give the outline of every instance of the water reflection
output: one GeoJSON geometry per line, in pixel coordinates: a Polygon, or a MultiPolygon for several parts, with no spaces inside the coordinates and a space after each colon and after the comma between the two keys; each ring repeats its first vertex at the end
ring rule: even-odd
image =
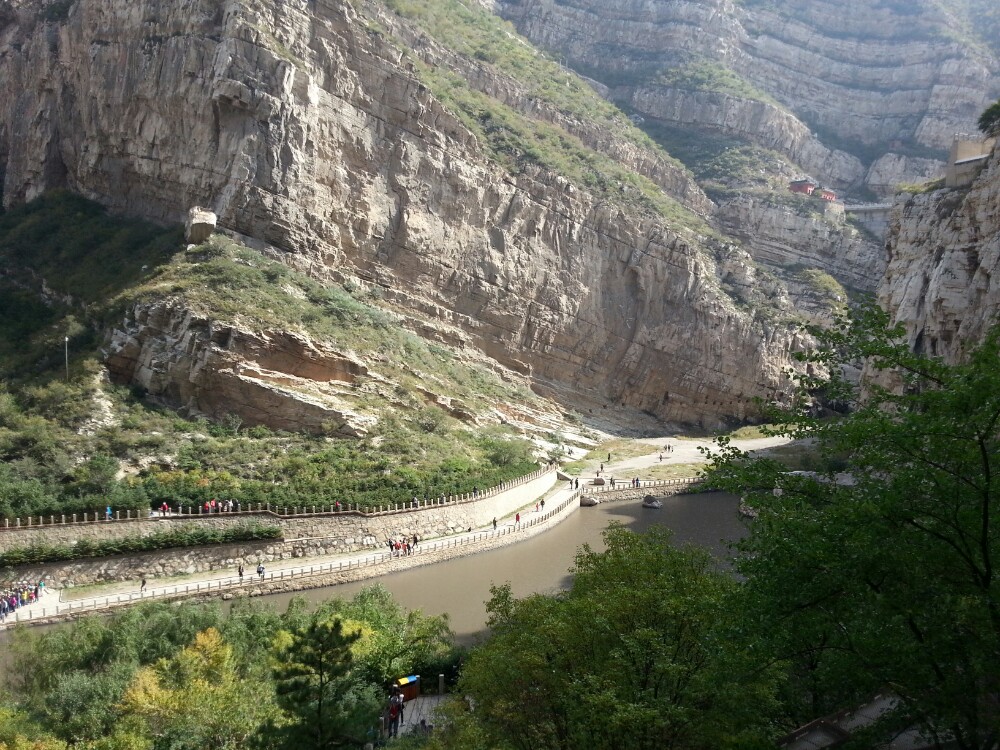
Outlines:
{"type": "MultiPolygon", "coordinates": [[[[694,544],[706,547],[724,564],[730,556],[728,543],[741,537],[746,531],[738,513],[738,498],[724,493],[704,493],[666,498],[661,510],[643,509],[639,501],[611,503],[581,509],[550,531],[520,543],[492,551],[376,578],[392,593],[395,600],[408,609],[420,609],[427,614],[449,613],[452,627],[461,641],[471,643],[483,632],[486,620],[485,602],[490,596],[490,586],[509,582],[516,597],[537,593],[551,593],[568,588],[571,578],[568,571],[578,550],[584,543],[597,550],[603,549],[601,534],[610,522],[619,521],[638,533],[659,524],[672,530],[676,544],[694,544]]],[[[373,581],[369,580],[301,592],[308,600],[319,601],[335,596],[350,597],[373,581]]],[[[293,594],[277,594],[266,598],[281,610],[293,594]]]]}

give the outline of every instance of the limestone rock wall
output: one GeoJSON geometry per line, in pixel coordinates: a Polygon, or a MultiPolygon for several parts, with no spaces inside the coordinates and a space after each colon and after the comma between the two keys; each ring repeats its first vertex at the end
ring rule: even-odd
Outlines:
{"type": "Polygon", "coordinates": [[[769,103],[713,92],[688,91],[662,86],[635,86],[627,95],[623,92],[617,97],[645,115],[680,126],[707,126],[780,152],[808,171],[835,185],[851,185],[864,177],[865,169],[861,161],[848,153],[825,146],[804,123],[784,109],[769,103]]]}
{"type": "Polygon", "coordinates": [[[695,124],[770,145],[813,173],[814,178],[844,185],[866,180],[864,171],[887,152],[893,155],[891,185],[885,185],[887,165],[877,167],[865,183],[882,195],[890,194],[897,182],[918,182],[926,172],[928,158],[938,168],[955,132],[974,132],[976,118],[1000,93],[1000,61],[986,47],[963,40],[969,33],[962,18],[935,3],[875,4],[868,0],[773,2],[718,0],[657,0],[609,5],[593,0],[501,0],[498,10],[534,43],[565,57],[568,63],[609,84],[615,94],[641,112],[674,124],[695,124]],[[748,90],[740,103],[731,96],[706,94],[680,86],[669,91],[655,85],[660,72],[693,60],[708,60],[727,67],[786,111],[748,90]]]}
{"type": "Polygon", "coordinates": [[[894,206],[887,243],[888,267],[878,295],[879,301],[889,312],[894,320],[905,326],[909,343],[917,351],[953,362],[959,359],[969,345],[980,341],[1000,315],[1000,287],[996,282],[1000,277],[1000,152],[995,149],[975,183],[964,189],[945,189],[926,194],[901,197],[894,206]]]}
{"type": "Polygon", "coordinates": [[[302,335],[284,331],[254,331],[230,325],[220,325],[178,303],[167,301],[133,306],[121,327],[113,329],[105,348],[105,362],[114,381],[136,385],[186,414],[220,419],[228,414],[239,416],[248,426],[263,424],[278,429],[312,432],[321,431],[348,437],[362,436],[374,423],[374,418],[354,412],[350,403],[350,387],[360,375],[367,374],[367,367],[350,353],[335,351],[302,335]]]}
{"type": "Polygon", "coordinates": [[[885,268],[884,253],[879,242],[840,219],[801,215],[792,208],[749,196],[720,205],[718,219],[735,236],[740,237],[755,260],[773,266],[783,267],[794,266],[823,270],[846,286],[865,292],[874,292],[885,268]]]}
{"type": "MultiPolygon", "coordinates": [[[[752,396],[771,397],[787,386],[783,371],[800,340],[784,327],[756,318],[723,291],[705,239],[667,220],[602,200],[555,174],[528,169],[514,176],[496,167],[472,133],[422,85],[395,33],[339,0],[272,2],[265,0],[77,0],[58,21],[43,19],[37,3],[13,0],[18,20],[0,30],[0,133],[5,205],[29,198],[48,188],[66,185],[119,211],[175,222],[194,204],[215,211],[220,226],[271,245],[290,263],[320,277],[357,274],[384,286],[388,303],[414,317],[447,322],[465,331],[466,341],[507,366],[530,375],[537,388],[559,388],[642,409],[666,419],[712,425],[747,416],[752,396]]],[[[207,351],[224,363],[224,344],[150,313],[145,324],[126,321],[116,345],[115,367],[211,412],[231,405],[210,405],[199,391],[207,351]],[[180,348],[169,354],[156,342],[156,330],[168,331],[180,348]]],[[[226,378],[233,398],[268,409],[277,386],[254,373],[248,381],[235,362],[226,378]]],[[[635,153],[632,161],[657,181],[677,183],[681,199],[696,209],[706,199],[666,165],[635,153]]],[[[289,418],[297,424],[323,418],[330,400],[307,404],[289,418]]],[[[624,148],[606,137],[606,149],[624,148]]],[[[511,91],[511,103],[527,101],[511,91]]]]}

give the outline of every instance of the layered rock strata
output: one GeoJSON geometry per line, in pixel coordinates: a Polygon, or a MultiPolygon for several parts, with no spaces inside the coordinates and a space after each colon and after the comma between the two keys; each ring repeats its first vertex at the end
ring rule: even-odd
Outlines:
{"type": "Polygon", "coordinates": [[[113,379],[138,386],[189,415],[220,419],[232,414],[250,426],[263,424],[276,429],[325,433],[353,437],[363,436],[375,422],[373,417],[354,412],[352,385],[369,370],[351,354],[334,351],[303,336],[284,331],[256,332],[215,322],[199,316],[183,305],[168,302],[135,306],[129,313],[123,326],[112,331],[104,357],[113,379]]]}
{"type": "Polygon", "coordinates": [[[909,343],[916,351],[952,362],[959,360],[969,346],[981,341],[986,333],[1000,318],[1000,224],[1000,153],[995,148],[977,179],[968,188],[939,190],[926,194],[903,197],[894,207],[887,244],[888,265],[878,299],[895,321],[904,325],[909,343]]]}
{"type": "Polygon", "coordinates": [[[818,269],[828,273],[846,286],[869,293],[874,293],[885,268],[885,260],[880,241],[846,223],[842,217],[836,219],[818,215],[804,215],[792,207],[777,204],[770,200],[748,196],[719,205],[718,219],[727,230],[744,241],[744,245],[757,261],[773,266],[818,269]]]}
{"type": "Polygon", "coordinates": [[[531,40],[612,86],[613,93],[644,115],[720,131],[775,148],[822,180],[845,186],[861,182],[885,196],[900,182],[917,182],[927,174],[929,159],[937,170],[955,132],[974,132],[976,118],[1000,93],[1000,65],[992,50],[963,38],[976,31],[976,19],[942,11],[937,4],[873,4],[864,0],[854,0],[833,4],[817,0],[790,3],[736,2],[729,0],[656,0],[651,3],[623,3],[612,8],[595,0],[503,0],[499,11],[531,40]],[[734,92],[731,80],[720,94],[711,80],[665,87],[657,84],[660,72],[685,65],[700,60],[734,72],[746,85],[742,94],[734,92]],[[890,162],[873,165],[889,152],[890,162]]]}
{"type": "MultiPolygon", "coordinates": [[[[803,343],[784,327],[755,316],[724,292],[704,238],[662,217],[608,201],[553,173],[527,168],[514,176],[494,164],[475,135],[418,79],[408,50],[383,31],[400,19],[331,0],[285,2],[192,0],[169,4],[148,0],[78,0],[57,20],[47,20],[34,2],[14,0],[18,20],[0,31],[0,153],[6,154],[3,198],[7,205],[63,184],[121,211],[177,222],[193,204],[215,211],[220,226],[256,238],[317,277],[357,275],[383,287],[387,302],[411,316],[454,325],[471,345],[531,378],[537,388],[568,388],[674,420],[710,424],[747,417],[752,396],[770,397],[784,389],[788,353],[803,343]]],[[[111,359],[116,370],[204,411],[231,410],[231,404],[213,404],[203,388],[229,390],[232,399],[265,406],[270,392],[287,386],[270,373],[230,367],[215,331],[196,333],[138,311],[119,336],[111,359]]],[[[636,155],[633,163],[664,183],[671,172],[654,157],[636,155]]],[[[332,407],[326,402],[308,405],[293,421],[314,422],[332,407]]],[[[692,187],[680,196],[695,208],[702,199],[692,187]]]]}

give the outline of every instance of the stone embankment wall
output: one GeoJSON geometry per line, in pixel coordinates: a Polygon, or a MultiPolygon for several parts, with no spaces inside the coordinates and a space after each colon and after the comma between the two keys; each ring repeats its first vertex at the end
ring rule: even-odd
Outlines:
{"type": "Polygon", "coordinates": [[[366,514],[357,511],[280,516],[272,512],[230,513],[11,528],[0,534],[0,550],[43,544],[70,543],[82,537],[117,538],[151,534],[178,523],[231,527],[249,519],[281,525],[285,540],[262,540],[201,548],[183,548],[120,556],[18,567],[0,575],[0,580],[45,580],[58,587],[109,581],[234,569],[242,561],[255,567],[257,562],[322,556],[384,547],[386,539],[416,535],[423,541],[486,525],[495,517],[506,517],[544,495],[556,482],[556,471],[542,469],[512,486],[489,490],[472,499],[456,500],[444,504],[366,514]]]}
{"type": "MultiPolygon", "coordinates": [[[[180,583],[144,593],[138,591],[73,601],[54,601],[37,611],[15,611],[0,628],[12,627],[18,623],[41,624],[65,620],[96,612],[104,612],[144,600],[204,600],[216,598],[231,599],[237,596],[258,596],[324,587],[364,579],[491,550],[528,539],[547,530],[580,509],[580,492],[573,492],[545,513],[537,514],[517,525],[509,525],[493,530],[463,533],[450,538],[421,542],[412,554],[396,557],[384,552],[312,565],[298,569],[267,572],[264,581],[259,581],[249,569],[244,582],[232,575],[194,583],[180,583]]],[[[187,551],[175,550],[171,553],[182,557],[187,551]]],[[[209,549],[198,551],[207,555],[209,549]]]]}
{"type": "Polygon", "coordinates": [[[609,485],[598,486],[588,485],[583,488],[583,495],[582,504],[586,505],[592,501],[603,502],[642,499],[648,495],[660,497],[682,493],[697,487],[697,491],[710,491],[703,484],[703,480],[697,477],[672,479],[640,481],[637,487],[627,482],[618,482],[616,488],[609,485]]]}

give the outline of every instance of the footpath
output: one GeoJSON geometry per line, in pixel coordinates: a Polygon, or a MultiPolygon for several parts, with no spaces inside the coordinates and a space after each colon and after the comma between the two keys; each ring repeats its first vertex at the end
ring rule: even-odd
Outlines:
{"type": "MultiPolygon", "coordinates": [[[[497,519],[497,529],[490,525],[443,537],[422,539],[409,555],[396,556],[386,549],[361,551],[328,556],[291,559],[267,563],[263,579],[248,565],[241,580],[234,569],[223,575],[218,571],[148,580],[144,590],[138,580],[60,589],[46,589],[37,602],[21,607],[0,623],[0,630],[18,623],[40,624],[73,618],[83,614],[108,611],[147,600],[228,599],[238,596],[256,596],[335,585],[339,583],[372,578],[409,568],[476,553],[518,542],[545,531],[579,507],[580,490],[568,488],[566,481],[558,481],[544,497],[546,509],[535,510],[535,500],[525,505],[517,513],[497,519]]],[[[670,438],[641,438],[634,442],[650,445],[649,455],[607,461],[591,460],[580,477],[581,490],[595,473],[599,463],[604,463],[603,477],[616,476],[624,487],[632,476],[654,465],[705,463],[706,459],[700,449],[714,446],[713,441],[670,438]]],[[[733,445],[746,450],[759,450],[789,442],[784,438],[733,440],[733,445]]]]}
{"type": "Polygon", "coordinates": [[[143,589],[141,580],[46,590],[37,601],[19,608],[0,624],[0,630],[19,624],[41,624],[76,618],[81,615],[109,611],[148,600],[229,599],[239,596],[256,596],[335,585],[343,582],[373,578],[397,571],[476,553],[518,542],[545,531],[579,508],[579,490],[570,489],[565,482],[559,482],[547,493],[493,524],[444,537],[421,539],[409,554],[390,553],[387,547],[380,551],[367,550],[327,556],[268,562],[262,577],[251,566],[247,566],[241,579],[235,569],[225,574],[216,571],[159,579],[148,578],[143,589]]]}

